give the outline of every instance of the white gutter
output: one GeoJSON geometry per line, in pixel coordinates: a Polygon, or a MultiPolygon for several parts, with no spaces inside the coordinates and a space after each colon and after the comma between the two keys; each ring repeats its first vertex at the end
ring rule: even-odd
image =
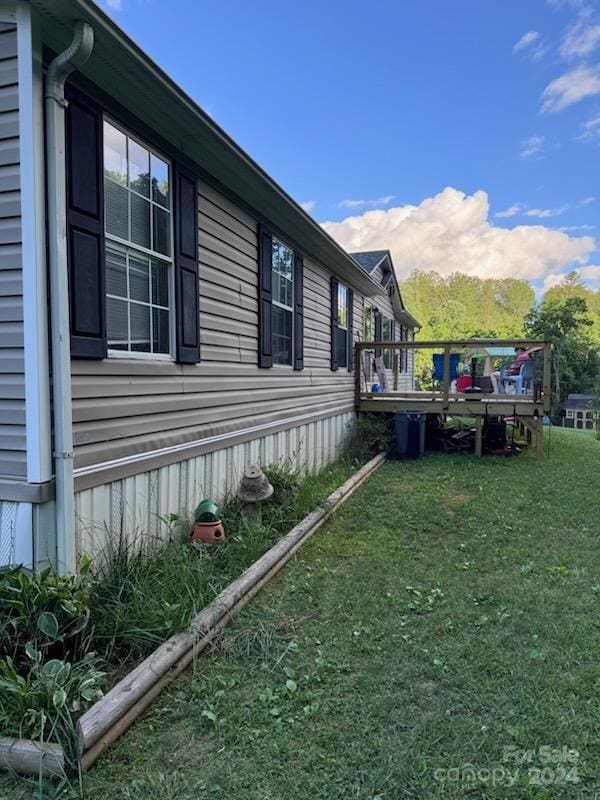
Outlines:
{"type": "Polygon", "coordinates": [[[54,458],[56,489],[56,514],[57,568],[60,573],[74,572],[76,564],[74,510],[72,408],[70,353],[70,323],[67,256],[65,137],[65,107],[64,84],[71,72],[85,64],[91,53],[94,41],[93,28],[87,22],[79,21],[76,25],[72,44],[51,62],[48,69],[45,88],[48,239],[50,290],[54,435],[54,458]]]}

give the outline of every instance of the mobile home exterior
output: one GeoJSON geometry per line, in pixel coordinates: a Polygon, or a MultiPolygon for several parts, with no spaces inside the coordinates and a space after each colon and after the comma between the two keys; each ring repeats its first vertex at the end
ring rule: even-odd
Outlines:
{"type": "MultiPolygon", "coordinates": [[[[353,343],[364,338],[365,322],[376,307],[390,317],[392,338],[412,337],[416,323],[403,307],[395,276],[389,285],[390,254],[375,274],[343,250],[90,0],[13,0],[0,6],[0,563],[53,564],[71,571],[80,552],[97,552],[111,536],[165,535],[168,514],[188,514],[202,496],[220,496],[236,486],[244,466],[255,461],[267,464],[286,458],[302,469],[317,469],[340,454],[354,410],[353,343]]],[[[413,367],[406,362],[400,371],[409,384],[413,367]]]]}

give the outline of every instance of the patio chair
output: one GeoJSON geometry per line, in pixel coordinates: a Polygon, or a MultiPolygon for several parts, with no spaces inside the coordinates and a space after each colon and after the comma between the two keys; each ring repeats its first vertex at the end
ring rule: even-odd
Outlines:
{"type": "Polygon", "coordinates": [[[499,385],[505,393],[506,389],[505,383],[509,383],[514,385],[514,393],[518,395],[532,392],[533,388],[534,367],[533,360],[530,359],[522,363],[519,374],[515,375],[510,375],[504,371],[501,371],[499,385]]]}
{"type": "MultiPolygon", "coordinates": [[[[444,377],[444,354],[433,354],[433,378],[439,381],[443,381],[444,377]]],[[[460,358],[460,354],[450,354],[450,381],[456,380],[458,377],[458,366],[460,358]]]]}

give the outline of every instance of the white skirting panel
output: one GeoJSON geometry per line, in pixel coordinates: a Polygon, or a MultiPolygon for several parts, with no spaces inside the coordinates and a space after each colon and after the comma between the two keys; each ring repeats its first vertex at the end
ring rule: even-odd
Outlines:
{"type": "Polygon", "coordinates": [[[0,501],[0,566],[22,564],[28,567],[32,567],[34,563],[33,550],[33,532],[32,507],[30,503],[7,501],[0,501]]]}
{"type": "Polygon", "coordinates": [[[189,518],[197,504],[204,498],[221,499],[227,494],[236,490],[244,468],[254,463],[264,466],[287,463],[303,472],[317,471],[341,455],[348,433],[348,425],[354,418],[354,412],[348,412],[211,452],[206,454],[76,493],[75,501],[78,553],[98,554],[106,548],[109,540],[126,539],[130,541],[148,536],[164,538],[169,534],[169,528],[165,520],[171,514],[189,518]]]}

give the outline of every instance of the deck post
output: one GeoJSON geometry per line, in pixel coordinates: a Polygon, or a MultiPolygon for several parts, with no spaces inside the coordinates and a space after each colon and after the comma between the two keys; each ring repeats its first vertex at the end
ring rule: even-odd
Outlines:
{"type": "Polygon", "coordinates": [[[483,450],[483,434],[482,425],[483,419],[481,415],[477,415],[475,418],[476,429],[475,432],[475,455],[481,458],[483,450]]]}
{"type": "MultiPolygon", "coordinates": [[[[543,372],[543,405],[545,414],[549,414],[551,409],[551,342],[546,341],[544,345],[543,372]]],[[[556,401],[560,401],[558,397],[556,401]]]]}
{"type": "Polygon", "coordinates": [[[450,377],[450,357],[451,351],[449,346],[444,346],[444,359],[443,382],[443,411],[448,413],[449,407],[450,377]]]}
{"type": "Polygon", "coordinates": [[[536,419],[536,428],[535,432],[536,440],[536,461],[541,462],[543,458],[543,418],[539,416],[536,419]]]}
{"type": "MultiPolygon", "coordinates": [[[[362,360],[363,352],[357,342],[354,348],[354,374],[355,396],[355,409],[358,414],[360,406],[361,383],[362,367],[362,360]]],[[[368,389],[367,385],[364,389],[368,389]]]]}

